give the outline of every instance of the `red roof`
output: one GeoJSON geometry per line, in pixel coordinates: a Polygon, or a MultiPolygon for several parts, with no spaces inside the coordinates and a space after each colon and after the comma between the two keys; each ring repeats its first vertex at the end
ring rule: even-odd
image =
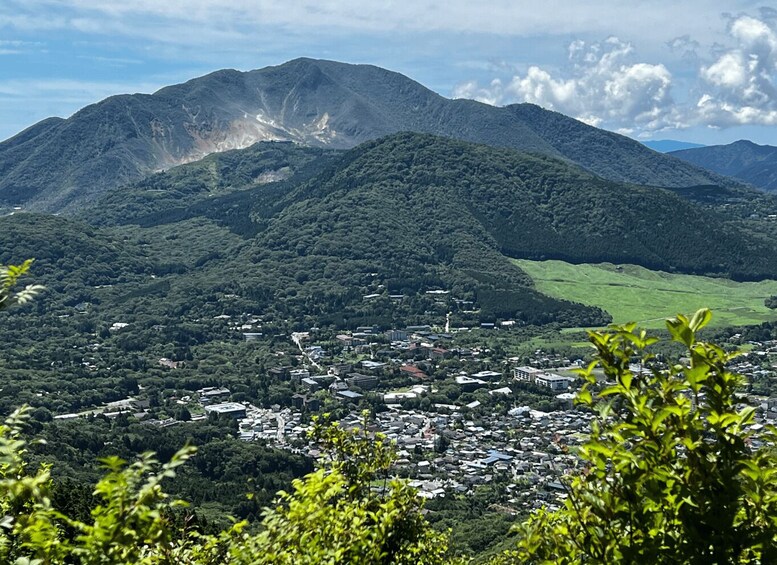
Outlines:
{"type": "Polygon", "coordinates": [[[400,367],[400,371],[408,374],[412,377],[420,379],[427,379],[429,376],[417,367],[412,365],[403,365],[400,367]]]}

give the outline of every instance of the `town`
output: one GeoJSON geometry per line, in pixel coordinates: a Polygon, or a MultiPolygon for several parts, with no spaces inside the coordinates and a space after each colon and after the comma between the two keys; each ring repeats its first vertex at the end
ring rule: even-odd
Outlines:
{"type": "MultiPolygon", "coordinates": [[[[574,448],[587,438],[594,413],[575,406],[574,397],[582,381],[576,372],[585,364],[586,349],[576,357],[537,350],[530,356],[499,358],[483,347],[456,347],[461,332],[424,325],[381,331],[375,327],[360,327],[356,331],[331,334],[317,330],[290,333],[289,339],[297,355],[279,355],[279,359],[292,362],[271,367],[266,378],[286,384],[294,393],[287,401],[261,407],[249,401],[236,401],[227,386],[209,386],[166,399],[168,406],[177,407],[177,417],[151,418],[148,401],[141,395],[107,404],[89,414],[100,413],[111,418],[128,413],[149,425],[164,427],[215,418],[235,420],[237,436],[244,441],[257,441],[317,459],[321,454],[318,446],[307,437],[312,417],[329,418],[348,428],[368,427],[367,433],[382,433],[395,444],[398,456],[393,472],[409,479],[421,496],[429,499],[473,492],[481,485],[498,485],[504,494],[500,508],[519,514],[544,505],[553,509],[565,495],[564,476],[579,468],[574,448]]],[[[749,352],[732,369],[747,376],[757,393],[759,382],[772,377],[771,360],[777,353],[777,341],[744,343],[749,352]]],[[[777,399],[752,394],[746,399],[758,409],[757,427],[777,420],[777,399]]],[[[511,331],[510,325],[463,330],[476,335],[511,331]]],[[[262,334],[243,324],[238,326],[247,341],[262,340],[262,334]]],[[[159,365],[173,372],[184,363],[161,357],[159,365]]],[[[55,419],[72,419],[87,413],[57,415],[55,419]]],[[[732,347],[741,345],[741,334],[731,336],[732,347]]]]}

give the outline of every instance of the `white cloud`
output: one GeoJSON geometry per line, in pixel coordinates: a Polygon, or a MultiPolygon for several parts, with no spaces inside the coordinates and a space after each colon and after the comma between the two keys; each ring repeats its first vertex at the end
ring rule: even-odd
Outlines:
{"type": "Polygon", "coordinates": [[[743,15],[731,20],[728,31],[736,46],[725,50],[711,63],[700,70],[701,86],[697,106],[700,120],[712,126],[721,127],[748,124],[777,125],[777,30],[767,21],[743,15]]]}
{"type": "Polygon", "coordinates": [[[196,24],[199,32],[206,28],[241,29],[268,26],[283,26],[291,30],[314,28],[339,31],[347,29],[363,32],[409,30],[425,32],[443,31],[529,36],[545,35],[630,33],[630,37],[636,37],[664,42],[687,33],[697,38],[710,35],[711,25],[723,10],[752,9],[753,0],[653,0],[649,2],[614,2],[610,0],[588,0],[584,3],[565,0],[544,0],[541,4],[528,0],[491,0],[481,3],[464,0],[416,0],[412,2],[393,0],[284,0],[100,0],[3,0],[10,8],[8,14],[15,17],[19,25],[49,27],[83,25],[89,20],[127,22],[127,33],[143,34],[146,25],[156,26],[161,21],[196,24]]]}
{"type": "Polygon", "coordinates": [[[744,84],[747,78],[747,69],[741,53],[727,53],[722,56],[713,64],[701,70],[701,76],[708,82],[714,85],[730,88],[735,88],[744,84]]]}
{"type": "Polygon", "coordinates": [[[570,66],[568,77],[555,76],[540,67],[532,66],[523,74],[515,75],[506,87],[498,80],[484,88],[471,81],[456,88],[454,97],[473,97],[484,102],[499,104],[517,101],[533,103],[574,117],[592,125],[627,130],[640,129],[657,130],[678,125],[671,93],[672,75],[663,64],[632,63],[633,46],[613,36],[604,41],[588,43],[579,39],[571,43],[568,50],[570,66]]]}
{"type": "Polygon", "coordinates": [[[18,40],[2,39],[4,40],[0,40],[0,55],[17,55],[36,51],[43,52],[45,44],[41,42],[37,42],[18,40]]]}
{"type": "Polygon", "coordinates": [[[462,98],[473,99],[487,104],[494,105],[500,104],[503,98],[503,90],[502,81],[497,78],[492,81],[487,87],[480,87],[476,81],[469,81],[460,84],[455,87],[453,95],[454,98],[462,98]]]}
{"type": "Polygon", "coordinates": [[[688,100],[680,103],[672,96],[674,77],[665,65],[636,61],[633,44],[612,37],[602,42],[573,41],[568,48],[569,63],[563,71],[551,71],[533,65],[524,73],[515,75],[506,85],[497,80],[484,87],[470,80],[454,89],[454,97],[470,97],[493,104],[529,102],[573,116],[589,124],[631,134],[644,135],[663,130],[702,125],[719,128],[747,125],[777,125],[777,14],[767,11],[768,18],[760,19],[745,15],[731,17],[727,29],[728,45],[715,43],[713,56],[702,63],[699,55],[700,43],[686,34],[666,42],[668,48],[695,62],[698,70],[696,82],[689,87],[688,100]]]}

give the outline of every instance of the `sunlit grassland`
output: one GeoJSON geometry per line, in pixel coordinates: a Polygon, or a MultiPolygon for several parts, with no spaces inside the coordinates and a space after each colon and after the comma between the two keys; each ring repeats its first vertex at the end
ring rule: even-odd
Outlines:
{"type": "Polygon", "coordinates": [[[713,324],[719,326],[735,326],[756,324],[777,319],[777,313],[764,306],[764,299],[777,293],[777,281],[771,280],[756,282],[736,282],[720,278],[666,273],[632,265],[594,264],[575,265],[560,261],[539,261],[515,260],[533,279],[538,290],[548,295],[602,308],[612,315],[615,323],[635,321],[646,327],[664,327],[664,319],[679,313],[691,313],[702,307],[710,307],[714,312],[713,324]]]}

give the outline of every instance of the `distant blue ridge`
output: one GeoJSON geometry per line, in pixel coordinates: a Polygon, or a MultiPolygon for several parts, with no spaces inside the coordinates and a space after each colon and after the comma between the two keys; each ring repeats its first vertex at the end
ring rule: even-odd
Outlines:
{"type": "Polygon", "coordinates": [[[672,140],[652,140],[642,142],[646,147],[662,153],[666,153],[679,150],[698,148],[706,146],[701,144],[672,140]]]}

